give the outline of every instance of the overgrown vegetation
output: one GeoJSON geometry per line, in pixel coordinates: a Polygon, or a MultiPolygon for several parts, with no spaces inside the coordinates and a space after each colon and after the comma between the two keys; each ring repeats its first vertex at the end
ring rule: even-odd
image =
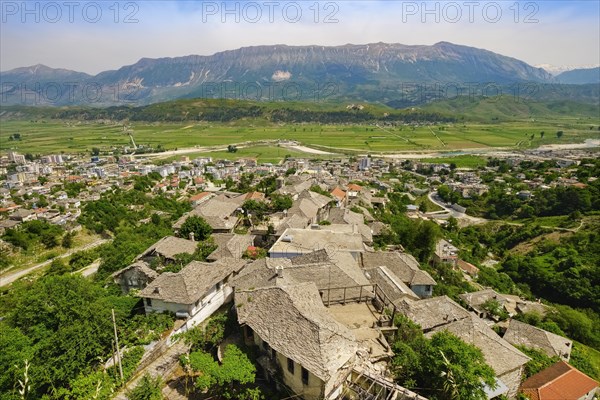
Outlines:
{"type": "Polygon", "coordinates": [[[23,377],[25,365],[29,363],[28,374],[31,387],[29,398],[68,399],[92,398],[92,394],[97,394],[99,399],[108,399],[119,381],[113,369],[103,372],[103,364],[112,354],[113,329],[110,309],[114,309],[121,343],[130,349],[123,358],[124,372],[131,376],[144,351],[140,346],[158,338],[163,331],[172,327],[172,321],[168,315],[158,316],[147,316],[136,313],[144,309],[138,306],[139,299],[120,295],[120,291],[112,287],[106,288],[80,277],[67,274],[43,277],[31,283],[21,283],[2,298],[0,304],[2,313],[5,317],[0,323],[0,344],[3,349],[0,356],[0,391],[2,399],[21,399],[17,392],[19,379],[23,377]]]}
{"type": "Polygon", "coordinates": [[[392,346],[395,355],[392,360],[392,367],[397,381],[403,386],[410,388],[432,400],[487,399],[483,386],[495,387],[495,374],[492,368],[486,363],[482,353],[477,347],[466,343],[447,331],[440,331],[427,338],[423,335],[420,327],[404,316],[400,315],[395,318],[394,324],[398,327],[396,339],[392,346]]]}

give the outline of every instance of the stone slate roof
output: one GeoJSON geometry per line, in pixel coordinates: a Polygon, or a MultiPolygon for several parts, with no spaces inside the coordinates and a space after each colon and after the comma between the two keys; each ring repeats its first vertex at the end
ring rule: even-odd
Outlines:
{"type": "Polygon", "coordinates": [[[156,254],[169,259],[173,259],[176,254],[184,253],[193,254],[197,247],[198,243],[191,240],[170,236],[166,236],[155,243],[142,253],[138,258],[154,254],[156,254]]]}
{"type": "Polygon", "coordinates": [[[284,219],[277,227],[276,232],[279,236],[284,233],[286,229],[291,228],[304,229],[309,225],[310,221],[307,217],[303,216],[300,214],[292,214],[284,219]]]}
{"type": "Polygon", "coordinates": [[[229,230],[234,228],[239,218],[232,214],[241,206],[244,201],[244,194],[233,197],[227,196],[226,194],[220,193],[220,194],[205,201],[198,205],[190,212],[182,216],[173,226],[175,229],[179,229],[190,216],[202,216],[212,228],[218,230],[229,230]]]}
{"type": "Polygon", "coordinates": [[[524,346],[541,350],[550,357],[558,356],[567,360],[569,359],[572,347],[572,341],[566,338],[522,322],[512,319],[507,330],[503,337],[505,340],[514,345],[524,346]]]}
{"type": "Polygon", "coordinates": [[[471,313],[445,295],[417,301],[402,300],[398,305],[400,311],[416,323],[420,325],[423,330],[427,332],[437,327],[445,325],[455,321],[466,319],[472,317],[471,313]]]}
{"type": "Polygon", "coordinates": [[[254,235],[243,235],[228,233],[217,233],[212,235],[215,244],[218,246],[216,250],[211,253],[207,258],[208,261],[214,261],[223,258],[234,258],[241,259],[244,253],[248,248],[249,246],[253,246],[255,237],[254,235]]]}
{"type": "Polygon", "coordinates": [[[139,260],[128,266],[111,274],[111,278],[117,278],[126,272],[132,269],[136,269],[147,276],[150,280],[154,279],[159,276],[158,272],[150,268],[150,266],[146,262],[139,260]]]}
{"type": "Polygon", "coordinates": [[[481,350],[487,363],[495,372],[497,376],[501,376],[508,372],[519,368],[528,362],[530,358],[503,339],[490,328],[485,322],[475,315],[470,314],[469,317],[455,321],[445,325],[437,327],[426,335],[431,336],[436,331],[441,331],[446,330],[455,335],[467,343],[474,345],[481,350]]]}
{"type": "Polygon", "coordinates": [[[280,280],[274,286],[247,291],[236,291],[235,300],[239,323],[247,325],[276,351],[298,363],[320,379],[326,382],[341,368],[352,363],[358,347],[355,337],[349,329],[334,319],[322,303],[318,290],[314,283],[288,283],[280,280]]]}
{"type": "Polygon", "coordinates": [[[366,252],[362,253],[361,258],[362,268],[367,269],[375,268],[381,266],[385,266],[406,284],[410,286],[417,285],[436,285],[435,280],[427,272],[420,269],[418,261],[411,255],[406,253],[394,251],[395,252],[374,251],[376,252],[366,252]]]}
{"type": "Polygon", "coordinates": [[[409,298],[415,300],[419,300],[419,297],[391,271],[386,266],[382,266],[365,271],[370,282],[377,285],[379,289],[383,291],[390,301],[395,304],[403,298],[409,298]]]}
{"type": "Polygon", "coordinates": [[[244,260],[224,258],[216,262],[212,263],[208,263],[193,261],[177,273],[167,272],[160,275],[144,289],[138,295],[139,297],[157,299],[170,303],[183,304],[192,304],[204,297],[211,288],[216,284],[232,273],[237,273],[248,263],[244,260]]]}
{"type": "Polygon", "coordinates": [[[344,251],[349,252],[362,252],[365,248],[360,234],[356,233],[341,233],[333,232],[323,227],[316,230],[308,229],[287,229],[282,236],[271,248],[269,252],[294,254],[299,253],[303,254],[308,253],[325,248],[340,252],[344,251]],[[287,237],[292,237],[291,242],[286,242],[281,239],[287,237]]]}
{"type": "Polygon", "coordinates": [[[598,383],[594,380],[562,360],[553,365],[534,375],[523,382],[521,386],[521,392],[533,400],[578,400],[591,391],[598,388],[598,383]]]}
{"type": "MultiPolygon", "coordinates": [[[[351,287],[370,284],[351,255],[347,253],[336,253],[325,250],[320,250],[315,252],[296,257],[290,260],[282,258],[268,258],[256,260],[246,267],[240,275],[236,277],[233,284],[237,290],[247,290],[251,288],[268,287],[275,285],[278,267],[283,268],[282,273],[285,279],[290,279],[296,282],[302,283],[306,282],[313,283],[322,291],[330,287],[335,288],[351,287]]],[[[343,297],[343,290],[332,290],[330,294],[324,294],[324,299],[339,300],[343,297]]],[[[357,298],[361,292],[360,288],[346,289],[346,299],[357,298]]],[[[362,289],[363,297],[372,292],[368,286],[362,289]]]]}
{"type": "Polygon", "coordinates": [[[364,216],[361,214],[352,211],[346,208],[332,208],[329,212],[328,221],[334,224],[364,224],[364,216]]]}
{"type": "Polygon", "coordinates": [[[470,306],[474,308],[478,308],[482,305],[489,300],[497,300],[501,305],[506,302],[506,298],[502,295],[496,292],[492,289],[486,289],[475,292],[460,294],[459,297],[463,300],[470,306]]]}

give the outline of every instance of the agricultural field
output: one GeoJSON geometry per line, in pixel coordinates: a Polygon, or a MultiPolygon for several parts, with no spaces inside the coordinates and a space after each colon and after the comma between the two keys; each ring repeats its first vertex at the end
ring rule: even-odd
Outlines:
{"type": "MultiPolygon", "coordinates": [[[[219,146],[269,140],[294,140],[306,145],[336,152],[355,152],[388,153],[408,151],[436,152],[461,150],[502,148],[519,149],[535,147],[547,144],[581,142],[586,139],[600,137],[597,120],[564,119],[544,122],[536,121],[522,121],[491,124],[479,123],[467,123],[426,126],[410,126],[382,127],[371,125],[275,124],[262,121],[238,121],[230,123],[187,122],[179,123],[137,123],[130,125],[136,145],[160,146],[169,150],[185,148],[219,146]],[[564,131],[560,139],[555,133],[559,131],[564,131]]],[[[103,151],[130,145],[129,137],[120,123],[109,123],[43,120],[34,121],[2,120],[0,124],[0,151],[4,152],[13,150],[21,153],[42,154],[62,152],[69,153],[85,153],[95,147],[103,151]],[[15,133],[20,134],[20,140],[7,139],[15,133]]]]}

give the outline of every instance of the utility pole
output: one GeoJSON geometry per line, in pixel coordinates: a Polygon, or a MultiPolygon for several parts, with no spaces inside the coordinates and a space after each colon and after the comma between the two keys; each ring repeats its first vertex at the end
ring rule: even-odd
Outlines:
{"type": "Polygon", "coordinates": [[[112,313],[112,318],[114,330],[116,348],[117,352],[116,351],[119,367],[119,371],[121,379],[122,384],[124,384],[124,378],[121,359],[120,350],[118,339],[116,323],[114,309],[111,309],[112,313]]]}

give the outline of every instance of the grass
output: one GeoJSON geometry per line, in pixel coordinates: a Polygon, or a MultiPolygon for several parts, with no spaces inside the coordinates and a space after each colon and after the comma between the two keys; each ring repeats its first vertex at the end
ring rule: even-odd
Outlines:
{"type": "MultiPolygon", "coordinates": [[[[307,145],[312,145],[340,152],[357,152],[384,153],[408,151],[438,152],[476,149],[536,147],[543,144],[580,142],[588,138],[597,138],[597,131],[588,129],[594,121],[566,117],[561,119],[493,123],[471,123],[449,124],[431,127],[427,126],[402,126],[382,128],[369,125],[276,124],[263,120],[241,120],[231,123],[186,122],[178,123],[150,123],[142,122],[133,124],[134,138],[138,145],[162,146],[170,150],[180,148],[220,146],[239,143],[281,140],[294,140],[307,145]],[[564,131],[564,136],[558,139],[554,133],[559,130],[564,131]],[[543,138],[539,137],[541,131],[547,132],[543,138]]],[[[21,153],[44,154],[65,152],[70,153],[89,153],[94,146],[104,151],[130,145],[130,139],[123,131],[122,123],[108,123],[43,120],[32,121],[2,120],[0,124],[0,137],[5,138],[14,133],[21,133],[22,141],[0,140],[0,151],[17,151],[21,153]]],[[[477,159],[457,159],[467,164],[479,164],[477,159]]],[[[273,157],[272,152],[259,153],[265,160],[273,157]]]]}
{"type": "Polygon", "coordinates": [[[72,249],[66,249],[60,246],[60,245],[52,249],[46,249],[43,245],[39,244],[32,246],[26,251],[19,250],[13,256],[9,256],[13,267],[2,271],[2,274],[7,273],[13,273],[62,255],[74,249],[87,245],[100,239],[101,237],[85,229],[80,230],[74,238],[72,249]]]}
{"type": "Polygon", "coordinates": [[[425,195],[418,196],[416,197],[414,202],[412,202],[416,205],[420,205],[424,200],[427,208],[427,212],[441,211],[444,209],[443,208],[432,202],[429,198],[427,194],[423,194],[425,195]]]}
{"type": "Polygon", "coordinates": [[[566,216],[548,216],[546,217],[540,217],[524,219],[516,220],[512,222],[522,223],[528,225],[534,223],[547,227],[560,228],[574,228],[580,225],[580,220],[573,220],[566,216]]]}
{"type": "Polygon", "coordinates": [[[438,163],[455,164],[459,168],[465,168],[476,169],[480,167],[485,167],[487,164],[487,159],[483,157],[471,155],[462,155],[452,156],[448,155],[448,157],[427,158],[419,160],[420,161],[430,163],[438,163]]]}
{"type": "Polygon", "coordinates": [[[573,352],[576,351],[584,358],[587,359],[597,372],[598,372],[596,376],[591,376],[594,380],[600,381],[600,351],[580,343],[576,341],[573,341],[573,352]]]}

